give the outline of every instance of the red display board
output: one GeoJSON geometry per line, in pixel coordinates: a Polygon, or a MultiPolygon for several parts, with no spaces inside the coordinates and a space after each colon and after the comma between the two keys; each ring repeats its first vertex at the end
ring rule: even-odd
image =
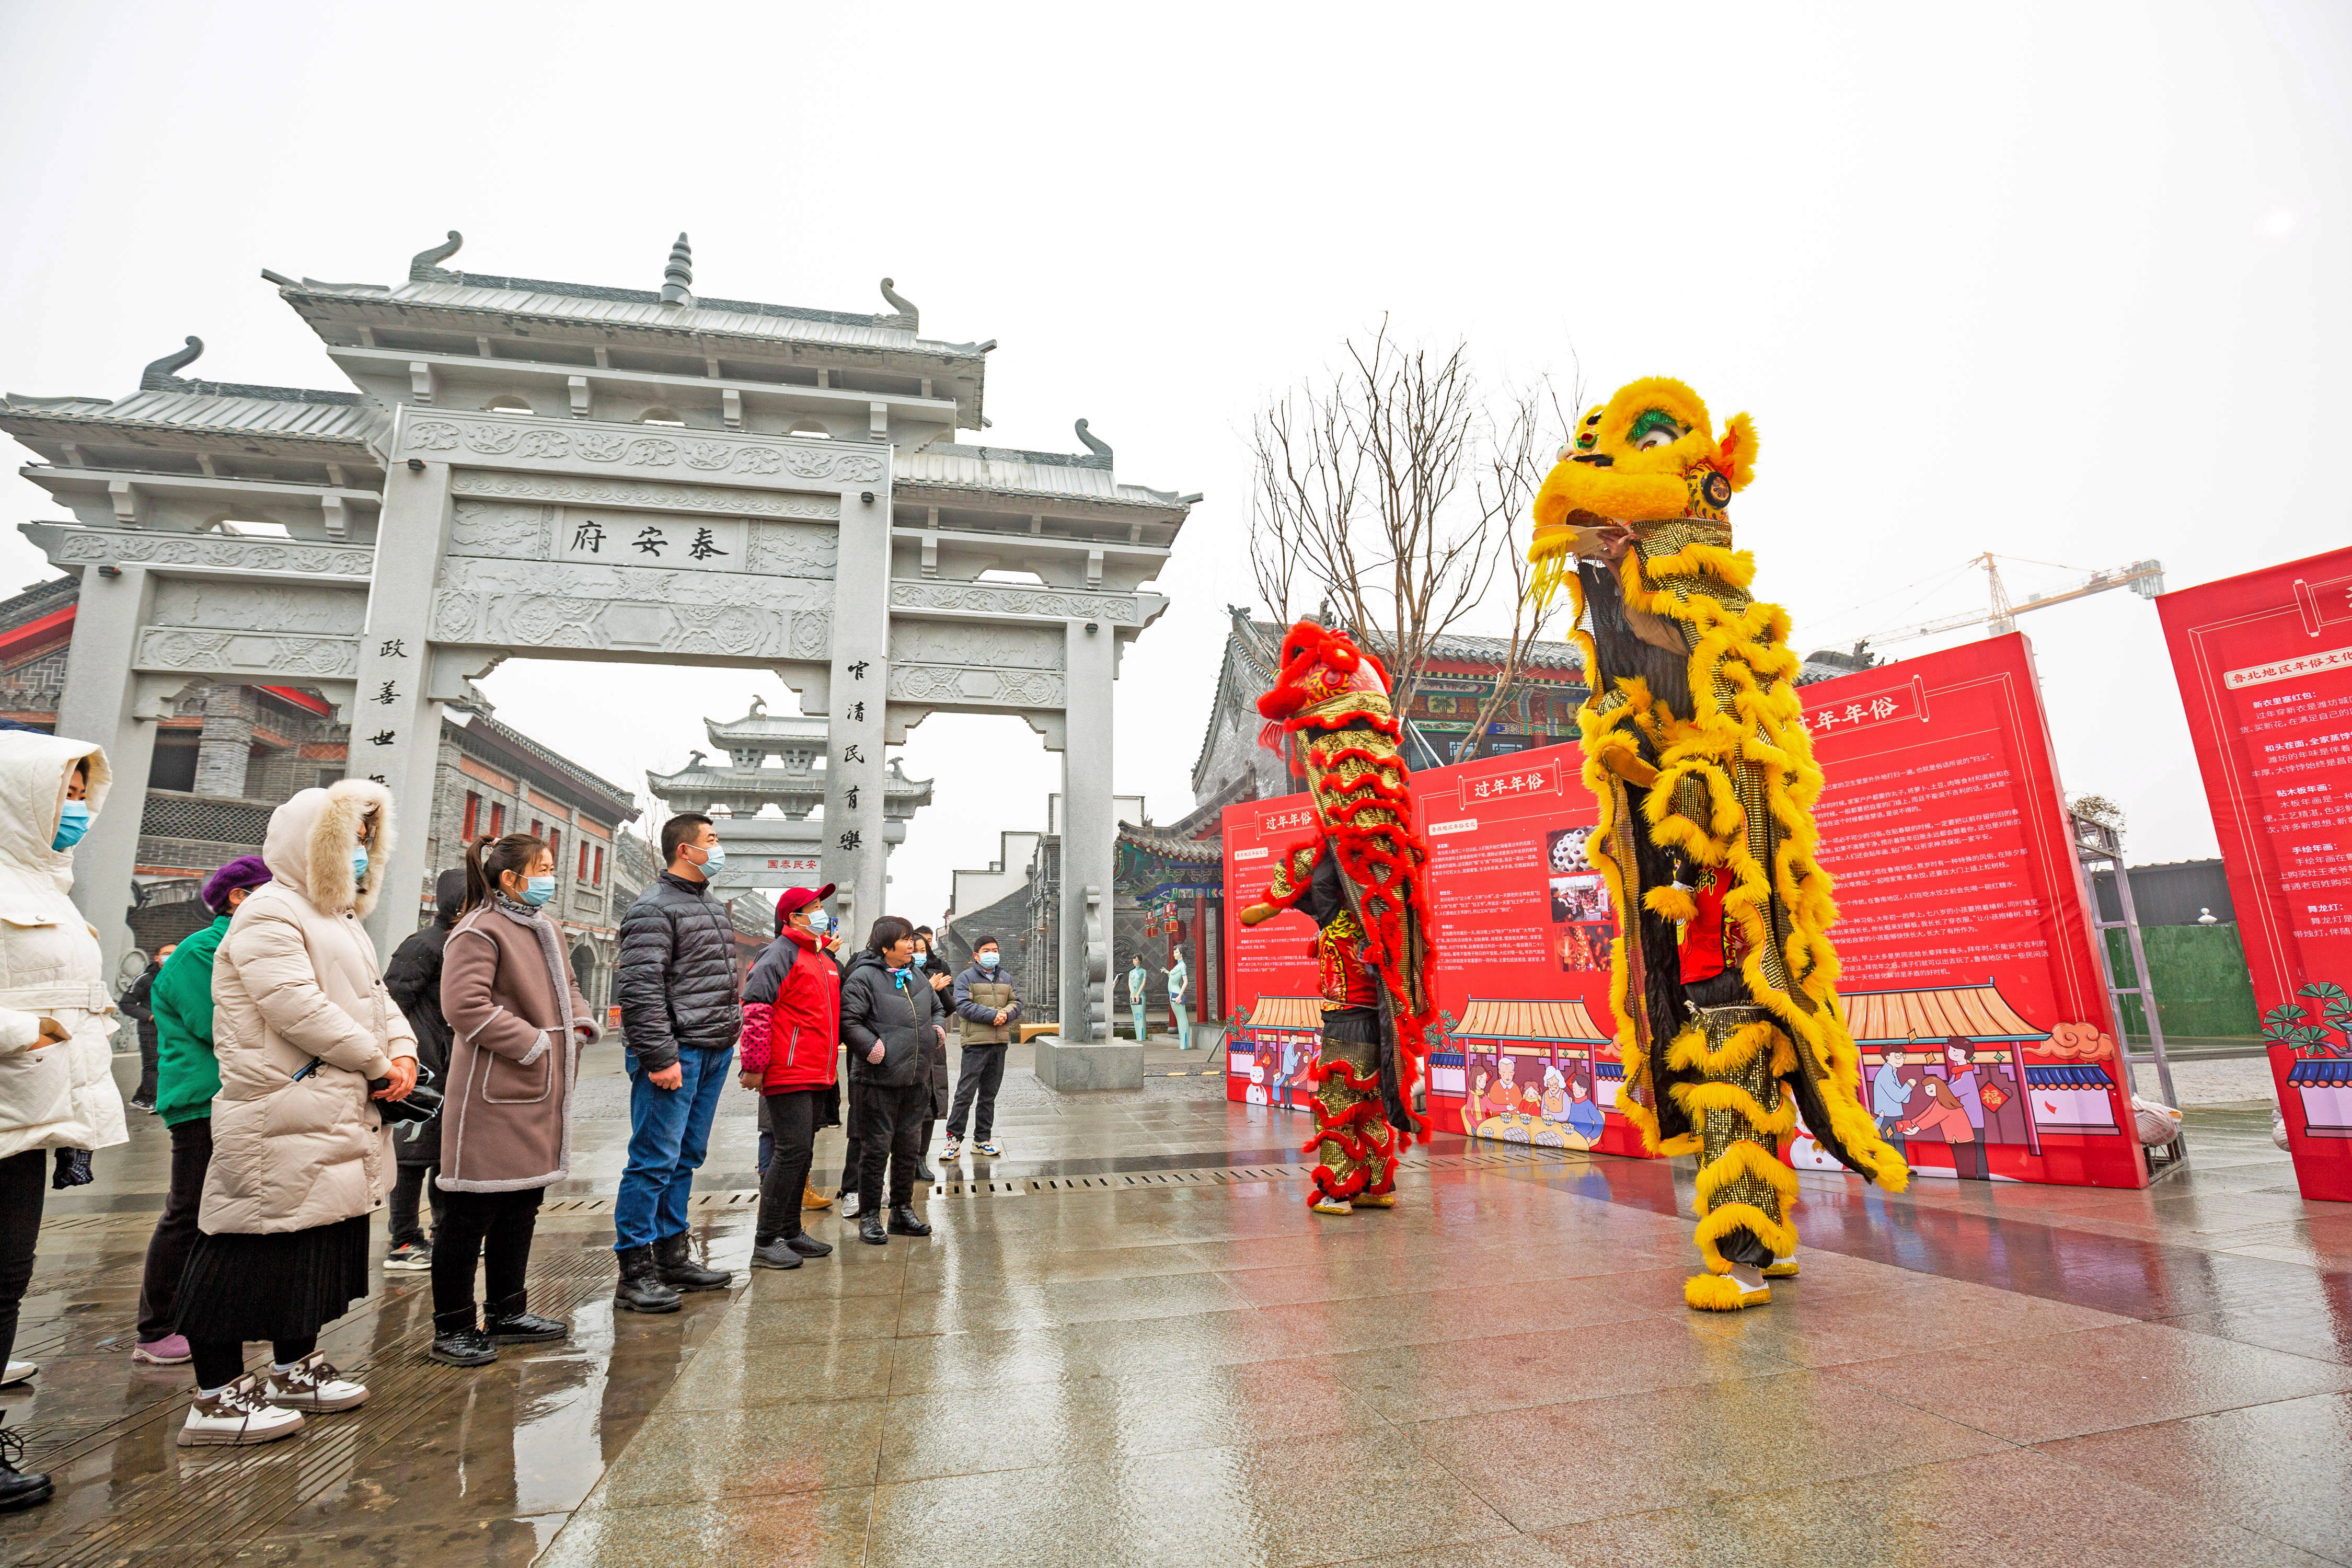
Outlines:
{"type": "MultiPolygon", "coordinates": [[[[1801,688],[1807,722],[1826,782],[1817,813],[1821,862],[1835,881],[1840,992],[1863,1062],[1862,1099],[1919,1175],[1995,1177],[2087,1185],[2145,1186],[2147,1170],[2133,1125],[2107,999],[2027,639],[2012,633],[1801,688]]],[[[1789,1152],[1800,1168],[1842,1169],[1801,1135],[1789,1152]]]]}
{"type": "MultiPolygon", "coordinates": [[[[2126,1187],[2146,1184],[2055,773],[2024,639],[2014,635],[1804,688],[1808,721],[1829,782],[1820,807],[1823,862],[1837,879],[1842,986],[1864,1066],[1862,1090],[1920,1172],[2126,1187]]],[[[1622,1080],[1614,1056],[1608,970],[1619,918],[1583,848],[1597,815],[1572,744],[1432,771],[1414,778],[1438,926],[1438,1000],[1448,1037],[1431,1059],[1429,1107],[1437,1130],[1548,1146],[1638,1154],[1638,1137],[1612,1107],[1622,1080]]],[[[1320,1033],[1312,923],[1294,913],[1244,930],[1236,914],[1263,897],[1278,850],[1313,834],[1304,795],[1227,807],[1223,818],[1228,894],[1229,1099],[1271,1106],[1301,1105],[1320,1033]]],[[[1840,1169],[1801,1133],[1788,1152],[1800,1167],[1840,1169]]]]}
{"type": "Polygon", "coordinates": [[[2307,1198],[2352,1202],[2352,550],[2343,550],[2160,596],[2158,602],[2214,821],[2302,1195],[2307,1198]]]}

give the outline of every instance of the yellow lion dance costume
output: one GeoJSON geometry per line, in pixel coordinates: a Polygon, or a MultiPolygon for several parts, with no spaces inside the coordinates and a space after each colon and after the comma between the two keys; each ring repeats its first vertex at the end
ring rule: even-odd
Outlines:
{"type": "Polygon", "coordinates": [[[1587,852],[1605,875],[1627,928],[1612,956],[1612,992],[1626,1084],[1618,1104],[1656,1153],[1698,1153],[1696,1241],[1708,1270],[1685,1283],[1691,1308],[1727,1311],[1769,1302],[1769,1277],[1796,1274],[1795,1176],[1778,1155],[1799,1114],[1822,1147],[1863,1176],[1900,1191],[1910,1173],[1857,1099],[1860,1063],[1836,994],[1830,878],[1816,864],[1812,810],[1823,782],[1802,722],[1786,611],[1752,599],[1753,556],[1732,549],[1727,503],[1750,479],[1757,439],[1748,415],[1734,416],[1718,443],[1706,405],[1682,382],[1636,381],[1586,415],[1535,501],[1534,594],[1545,603],[1564,584],[1572,599],[1591,693],[1580,713],[1586,781],[1601,808],[1587,852]]]}

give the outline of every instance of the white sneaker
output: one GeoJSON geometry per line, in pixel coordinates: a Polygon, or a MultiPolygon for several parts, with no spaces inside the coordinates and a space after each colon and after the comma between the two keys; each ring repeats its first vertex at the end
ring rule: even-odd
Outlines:
{"type": "Polygon", "coordinates": [[[192,1404],[176,1442],[181,1446],[249,1446],[294,1436],[304,1425],[301,1414],[268,1404],[257,1377],[246,1373],[209,1398],[200,1394],[192,1404]]]}
{"type": "Polygon", "coordinates": [[[954,1163],[961,1158],[961,1147],[960,1140],[951,1137],[946,1142],[942,1154],[943,1163],[954,1163]]]}
{"type": "Polygon", "coordinates": [[[5,1374],[0,1374],[0,1386],[12,1386],[27,1381],[40,1371],[39,1363],[31,1362],[11,1360],[5,1363],[5,1374]]]}
{"type": "Polygon", "coordinates": [[[341,1377],[322,1353],[315,1351],[283,1373],[272,1369],[267,1375],[264,1396],[272,1405],[315,1413],[339,1412],[358,1406],[369,1397],[369,1390],[363,1385],[341,1377]]]}

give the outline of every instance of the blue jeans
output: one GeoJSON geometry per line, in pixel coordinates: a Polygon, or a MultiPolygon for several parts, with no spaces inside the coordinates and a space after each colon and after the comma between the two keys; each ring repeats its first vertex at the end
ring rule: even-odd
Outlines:
{"type": "Polygon", "coordinates": [[[631,1109],[632,1134],[615,1206],[616,1251],[651,1245],[688,1230],[688,1205],[693,1177],[707,1155],[709,1133],[719,1097],[730,1079],[734,1049],[709,1050],[688,1047],[678,1051],[684,1076],[679,1089],[665,1090],[655,1087],[635,1051],[625,1052],[625,1068],[632,1080],[631,1109]]]}

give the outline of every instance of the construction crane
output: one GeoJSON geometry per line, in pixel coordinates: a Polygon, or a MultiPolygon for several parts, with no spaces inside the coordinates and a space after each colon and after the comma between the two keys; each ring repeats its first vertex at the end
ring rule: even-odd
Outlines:
{"type": "Polygon", "coordinates": [[[2085,580],[2060,592],[2031,595],[2021,603],[2012,601],[1992,552],[1985,552],[1967,564],[1981,567],[1988,579],[1990,605],[1987,610],[1969,612],[1880,632],[1864,639],[1866,645],[1876,646],[1985,625],[1990,637],[2015,631],[2018,615],[2126,586],[2143,598],[2153,598],[2164,591],[2162,563],[2153,560],[2139,561],[2123,568],[2091,573],[2085,580]]]}

